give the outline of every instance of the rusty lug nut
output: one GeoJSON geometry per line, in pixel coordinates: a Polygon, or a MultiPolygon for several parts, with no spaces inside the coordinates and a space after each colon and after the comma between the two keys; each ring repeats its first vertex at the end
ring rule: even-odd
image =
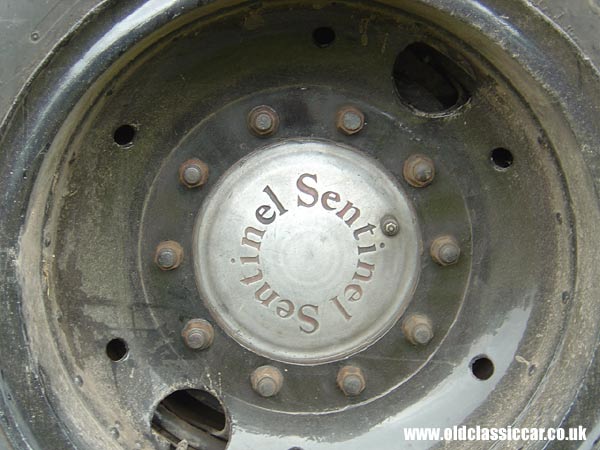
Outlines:
{"type": "Polygon", "coordinates": [[[412,343],[416,345],[426,345],[434,338],[432,322],[428,317],[420,314],[413,314],[403,321],[402,327],[405,337],[412,343]]]}
{"type": "Polygon", "coordinates": [[[257,368],[251,375],[251,383],[253,390],[263,397],[271,397],[277,394],[280,390],[283,384],[283,375],[278,368],[267,365],[257,368]]]}
{"type": "Polygon", "coordinates": [[[346,396],[357,396],[365,389],[366,383],[364,375],[361,369],[355,366],[344,366],[339,370],[336,381],[339,387],[346,396]]]}
{"type": "Polygon", "coordinates": [[[381,228],[384,234],[391,237],[397,235],[400,229],[399,223],[395,217],[389,215],[384,217],[381,221],[381,228]]]}
{"type": "Polygon", "coordinates": [[[419,188],[427,186],[433,181],[435,174],[435,167],[433,161],[424,155],[416,154],[411,156],[404,162],[403,173],[405,179],[411,186],[419,188]]]}
{"type": "Polygon", "coordinates": [[[251,110],[248,116],[248,127],[254,134],[260,137],[265,137],[274,134],[277,130],[279,126],[279,117],[276,111],[270,107],[265,105],[260,105],[251,110]]]}
{"type": "Polygon", "coordinates": [[[336,119],[336,125],[339,130],[345,134],[349,135],[353,135],[359,132],[363,129],[365,122],[364,114],[356,108],[351,106],[347,106],[340,109],[337,114],[336,119]]]}
{"type": "Polygon", "coordinates": [[[431,256],[435,262],[443,266],[448,266],[457,263],[459,259],[461,251],[457,240],[453,237],[448,235],[436,238],[432,243],[430,251],[431,256]]]}
{"type": "Polygon", "coordinates": [[[199,350],[204,350],[212,345],[214,338],[214,330],[212,326],[208,321],[201,319],[191,319],[186,324],[182,331],[182,336],[187,346],[192,349],[199,350]]]}
{"type": "Polygon", "coordinates": [[[155,254],[155,262],[161,270],[167,271],[175,269],[179,267],[183,259],[183,249],[180,244],[174,241],[165,241],[158,244],[155,254]]]}
{"type": "Polygon", "coordinates": [[[198,159],[190,159],[182,164],[179,169],[179,181],[185,186],[189,188],[196,188],[205,184],[208,180],[209,170],[207,165],[202,161],[198,159]]]}

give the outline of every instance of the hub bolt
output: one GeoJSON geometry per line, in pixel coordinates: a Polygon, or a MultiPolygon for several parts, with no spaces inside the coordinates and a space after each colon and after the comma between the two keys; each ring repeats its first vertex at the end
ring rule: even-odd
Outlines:
{"type": "Polygon", "coordinates": [[[248,125],[251,131],[256,135],[260,137],[265,137],[274,134],[277,130],[279,126],[279,118],[277,112],[269,106],[261,105],[251,110],[248,116],[248,125]]]}
{"type": "Polygon", "coordinates": [[[433,161],[424,155],[416,154],[409,157],[404,163],[403,172],[405,179],[411,186],[419,188],[427,186],[433,181],[435,174],[435,167],[433,161]]]}
{"type": "Polygon", "coordinates": [[[214,330],[211,324],[207,321],[203,319],[191,319],[186,324],[182,331],[182,336],[187,346],[192,349],[199,350],[204,350],[212,345],[214,338],[214,330]]]}
{"type": "Polygon", "coordinates": [[[405,337],[412,343],[416,345],[427,345],[433,338],[433,327],[430,319],[426,316],[419,314],[413,314],[403,321],[402,327],[405,337]]]}
{"type": "Polygon", "coordinates": [[[283,376],[279,369],[268,365],[266,366],[261,366],[254,371],[251,376],[251,383],[253,390],[263,397],[271,397],[277,394],[281,389],[283,382],[283,376]]]}
{"type": "Polygon", "coordinates": [[[359,132],[363,129],[365,123],[365,119],[364,115],[361,111],[356,108],[351,106],[347,106],[340,109],[337,114],[336,123],[338,129],[345,134],[349,135],[353,135],[359,132]]]}
{"type": "Polygon", "coordinates": [[[432,257],[435,262],[443,266],[448,266],[457,263],[459,259],[461,251],[458,242],[454,237],[446,235],[439,237],[433,241],[430,251],[432,257]]]}
{"type": "Polygon", "coordinates": [[[397,235],[400,229],[400,225],[395,217],[389,215],[384,217],[381,221],[381,227],[384,234],[391,237],[397,235]]]}
{"type": "Polygon", "coordinates": [[[337,377],[337,383],[339,387],[346,396],[357,396],[365,389],[366,383],[364,375],[361,369],[355,366],[344,366],[339,371],[337,377]]]}
{"type": "Polygon", "coordinates": [[[161,270],[167,271],[175,269],[179,267],[183,259],[183,249],[180,244],[174,241],[165,241],[158,244],[155,254],[155,262],[161,270]]]}
{"type": "Polygon", "coordinates": [[[195,188],[204,185],[208,180],[209,169],[207,165],[202,161],[198,159],[191,159],[181,164],[179,171],[179,181],[185,186],[189,188],[195,188]]]}

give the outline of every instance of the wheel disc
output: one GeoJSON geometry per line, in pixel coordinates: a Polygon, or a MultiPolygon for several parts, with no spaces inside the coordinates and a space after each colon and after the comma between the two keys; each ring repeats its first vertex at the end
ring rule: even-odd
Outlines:
{"type": "MultiPolygon", "coordinates": [[[[31,116],[12,115],[2,139],[4,167],[23,167],[4,178],[12,205],[3,219],[3,244],[13,259],[4,288],[18,310],[3,316],[5,351],[19,361],[3,375],[16,400],[40,384],[48,394],[44,406],[61,426],[47,435],[53,449],[68,440],[74,448],[173,448],[185,440],[193,448],[364,448],[394,448],[403,428],[422,426],[557,426],[570,408],[598,339],[597,270],[593,263],[599,209],[592,178],[597,155],[582,150],[597,138],[597,113],[569,103],[575,72],[551,73],[537,55],[549,45],[571,47],[538,18],[518,36],[499,14],[465,1],[450,15],[442,3],[324,2],[316,7],[290,2],[193,5],[146,3],[104,7],[95,20],[77,30],[81,45],[66,44],[35,79],[20,104],[36,101],[31,116]]],[[[577,88],[599,100],[595,74],[584,69],[577,88]]],[[[36,436],[51,425],[34,417],[29,425],[36,436]]],[[[526,6],[493,6],[516,13],[526,6]]]]}

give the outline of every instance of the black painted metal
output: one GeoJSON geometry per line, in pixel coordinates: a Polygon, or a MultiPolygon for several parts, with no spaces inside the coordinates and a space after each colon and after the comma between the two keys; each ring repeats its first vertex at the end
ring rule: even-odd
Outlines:
{"type": "Polygon", "coordinates": [[[2,129],[0,160],[2,200],[0,208],[1,322],[2,382],[3,427],[16,447],[61,448],[167,448],[149,429],[155,405],[175,388],[204,388],[220,396],[233,423],[231,449],[245,446],[317,448],[318,442],[395,447],[406,411],[420,411],[423,426],[452,424],[552,426],[567,414],[597,343],[597,268],[593,265],[598,213],[597,182],[598,76],[557,32],[523,4],[459,2],[413,2],[402,5],[404,12],[376,3],[338,2],[318,9],[246,2],[220,17],[215,5],[197,9],[196,2],[108,2],[50,59],[23,94],[2,129]],[[404,342],[398,326],[375,345],[350,359],[364,369],[369,384],[363,396],[349,401],[333,383],[340,363],[305,368],[286,365],[286,386],[277,398],[263,399],[253,395],[248,380],[251,369],[268,361],[240,348],[219,330],[212,349],[198,355],[185,348],[178,333],[188,318],[207,315],[198,296],[190,264],[172,273],[159,272],[151,260],[157,242],[174,238],[190,249],[192,223],[207,190],[234,161],[265,143],[247,132],[245,114],[255,105],[270,104],[282,117],[277,139],[308,136],[343,141],[382,161],[400,180],[404,158],[413,153],[424,153],[436,161],[437,178],[429,188],[411,191],[427,240],[447,231],[459,236],[465,256],[456,267],[440,268],[427,258],[412,307],[433,317],[438,337],[427,347],[420,350],[404,342]],[[418,116],[395,97],[392,72],[396,54],[412,42],[426,42],[458,63],[472,78],[470,103],[441,117],[418,116]],[[211,168],[209,185],[191,192],[177,182],[178,165],[191,157],[203,158],[211,168]],[[368,119],[364,130],[356,136],[344,136],[335,131],[335,110],[348,103],[361,107],[368,119]],[[495,364],[495,375],[488,381],[475,380],[468,371],[472,357],[485,353],[495,364]],[[106,343],[116,336],[128,341],[130,354],[123,362],[111,362],[104,354],[106,343]],[[494,169],[489,154],[496,146],[509,148],[515,162],[505,173],[494,169]],[[138,130],[132,146],[124,150],[112,141],[115,129],[126,122],[138,130]],[[325,24],[336,31],[336,41],[325,49],[313,45],[312,29],[325,24]]]}

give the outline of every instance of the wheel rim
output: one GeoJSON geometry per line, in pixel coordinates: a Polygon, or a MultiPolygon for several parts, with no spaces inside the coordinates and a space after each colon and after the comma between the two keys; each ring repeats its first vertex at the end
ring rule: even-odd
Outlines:
{"type": "MultiPolygon", "coordinates": [[[[475,415],[479,425],[492,415],[490,407],[517,379],[522,402],[504,410],[506,424],[536,412],[524,403],[553,383],[543,376],[561,345],[568,345],[569,335],[559,329],[575,317],[572,302],[593,292],[592,278],[581,269],[590,219],[598,212],[596,202],[573,175],[579,156],[570,161],[553,142],[568,142],[567,131],[541,127],[501,76],[473,55],[481,56],[425,21],[415,28],[413,17],[384,8],[373,8],[369,21],[354,20],[359,33],[338,31],[352,21],[341,6],[318,14],[329,24],[313,34],[314,11],[296,10],[293,19],[281,12],[230,10],[223,22],[200,19],[151,46],[116,78],[97,66],[94,71],[105,74],[89,92],[101,92],[90,111],[80,104],[71,111],[80,127],[76,135],[65,127],[54,139],[30,204],[30,213],[48,202],[47,221],[30,216],[23,237],[43,237],[45,248],[20,247],[21,270],[40,266],[42,276],[23,279],[25,316],[47,317],[48,328],[28,326],[33,354],[41,360],[51,390],[67,385],[68,394],[52,401],[54,405],[83,400],[97,420],[77,419],[57,406],[69,429],[79,422],[98,427],[108,445],[143,448],[165,439],[150,430],[158,403],[177,389],[201,389],[216,395],[224,405],[231,424],[231,446],[252,440],[256,427],[264,441],[283,432],[287,413],[293,413],[301,429],[312,429],[325,440],[338,441],[313,419],[320,412],[320,421],[338,421],[342,410],[348,429],[338,423],[336,433],[385,444],[393,427],[431,423],[433,410],[447,409],[469,391],[468,398],[448,423],[438,418],[440,426],[460,423],[475,415]],[[216,326],[213,346],[200,353],[187,349],[179,334],[188,319],[215,320],[198,293],[191,259],[194,218],[227,168],[255,149],[299,137],[314,137],[352,146],[370,158],[378,158],[408,193],[416,213],[424,247],[419,282],[405,314],[379,341],[354,348],[349,360],[304,366],[274,362],[245,349],[216,326]],[[388,93],[399,87],[390,79],[398,53],[410,43],[423,42],[458,62],[471,100],[443,111],[420,111],[388,93]],[[235,43],[237,55],[251,55],[255,66],[234,79],[248,82],[241,91],[232,90],[223,79],[209,82],[208,69],[195,77],[204,90],[190,89],[189,99],[177,96],[175,60],[184,80],[199,67],[176,52],[191,49],[195,30],[204,38],[225,42],[225,53],[230,50],[226,24],[244,18],[251,40],[235,43]],[[372,78],[355,69],[334,78],[333,90],[302,65],[316,58],[330,80],[336,56],[341,61],[364,43],[365,37],[396,49],[380,61],[365,50],[372,78]],[[272,364],[285,374],[280,393],[263,399],[252,390],[249,374],[263,364],[272,364]],[[296,48],[297,61],[266,70],[265,42],[277,46],[254,25],[286,37],[285,43],[296,48]],[[421,188],[409,185],[403,163],[416,153],[431,157],[437,170],[432,185],[421,188]],[[252,107],[265,104],[281,115],[277,132],[270,136],[254,137],[245,119],[252,107]],[[433,242],[440,235],[456,236],[462,250],[459,264],[442,268],[427,255],[433,242]],[[190,190],[177,181],[179,165],[193,157],[208,163],[210,178],[200,189],[190,190]],[[180,242],[185,255],[179,269],[159,272],[153,261],[157,243],[169,240],[180,242]],[[411,315],[422,314],[431,320],[435,338],[419,347],[403,338],[402,326],[411,315]],[[336,384],[336,374],[347,364],[361,368],[366,378],[366,389],[355,397],[345,396],[336,384]],[[366,126],[350,136],[336,128],[336,114],[343,105],[353,105],[366,115],[366,126]],[[391,15],[404,28],[396,40],[372,30],[385,29],[391,15]],[[481,360],[492,360],[495,371],[486,382],[476,378],[481,360]],[[66,149],[52,197],[47,196],[54,163],[66,149]],[[150,101],[142,92],[157,92],[167,78],[171,91],[150,101]],[[270,88],[283,73],[290,77],[289,87],[270,88]],[[146,381],[128,378],[134,370],[152,374],[146,381]],[[405,420],[414,410],[425,411],[422,422],[405,420]],[[150,110],[153,102],[161,111],[178,111],[169,118],[150,110]],[[356,430],[356,419],[368,411],[368,423],[356,430]],[[366,432],[388,417],[392,426],[366,432]],[[50,293],[42,304],[39,300],[41,290],[50,293]],[[253,85],[256,73],[268,75],[253,85]],[[68,349],[59,360],[55,349],[68,349]],[[45,356],[43,342],[53,342],[45,356]],[[296,76],[309,79],[298,86],[296,76]],[[503,116],[511,107],[512,121],[503,116]],[[409,147],[397,151],[398,141],[409,147]],[[215,35],[216,22],[224,32],[215,35]],[[540,233],[547,241],[538,246],[540,233]],[[480,125],[471,129],[464,122],[480,125]],[[522,265],[529,258],[537,263],[522,265]]],[[[221,61],[215,45],[201,41],[216,54],[203,57],[225,70],[232,61],[221,61]]],[[[43,120],[33,132],[30,146],[53,124],[43,120]]],[[[65,100],[74,90],[56,91],[54,101],[65,100]]],[[[290,436],[289,446],[315,443],[290,436]]],[[[149,31],[159,26],[146,16],[142,20],[149,31]]],[[[409,12],[422,13],[428,8],[416,3],[409,12]]],[[[538,111],[537,119],[561,127],[538,111]]],[[[592,328],[583,342],[593,345],[592,328]]],[[[181,26],[198,13],[179,18],[181,26]]],[[[3,145],[10,146],[10,132],[3,145]]]]}

